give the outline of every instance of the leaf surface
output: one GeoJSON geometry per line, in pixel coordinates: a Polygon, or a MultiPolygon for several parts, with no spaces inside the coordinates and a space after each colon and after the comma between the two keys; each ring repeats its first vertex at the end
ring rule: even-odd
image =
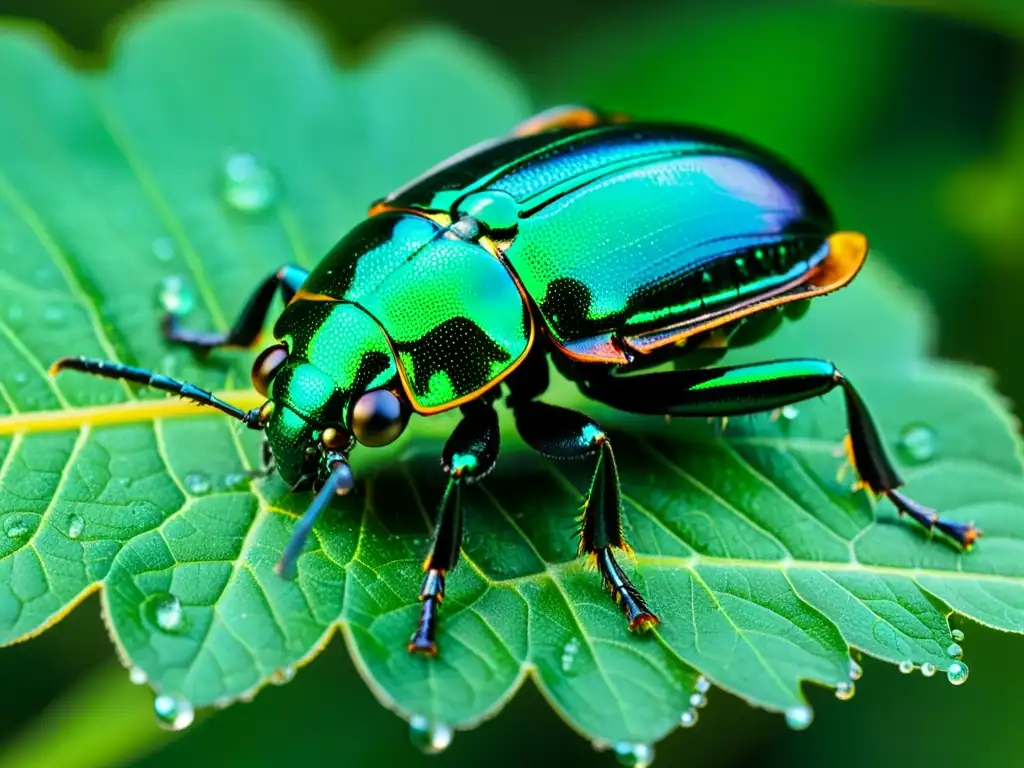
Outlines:
{"type": "Polygon", "coordinates": [[[910,493],[956,518],[976,520],[986,538],[968,555],[893,519],[894,511],[837,479],[844,426],[841,398],[831,396],[786,410],[781,418],[732,419],[724,433],[711,424],[628,417],[586,404],[562,381],[546,397],[601,417],[614,439],[626,500],[626,533],[637,555],[625,565],[663,620],[655,636],[633,637],[589,564],[576,558],[575,518],[592,469],[584,463],[553,464],[524,449],[506,413],[500,469],[465,495],[467,535],[460,567],[449,579],[437,660],[410,658],[404,647],[417,615],[420,568],[443,483],[436,461],[454,416],[423,418],[394,446],[354,456],[363,492],[338,503],[318,526],[292,582],[271,571],[309,495],[292,495],[277,479],[250,482],[244,473],[258,464],[259,440],[216,415],[116,383],[68,374],[55,381],[45,375],[50,361],[71,353],[116,358],[224,391],[242,406],[260,402],[247,386],[249,354],[217,353],[204,362],[162,343],[158,328],[158,293],[194,305],[190,325],[226,329],[258,281],[286,261],[309,265],[364,214],[369,202],[448,154],[510,126],[529,112],[515,80],[466,41],[442,30],[425,30],[394,40],[356,65],[337,68],[318,35],[272,5],[181,3],[138,18],[117,37],[106,69],[72,70],[38,32],[8,30],[0,38],[0,99],[0,577],[0,643],[14,643],[42,631],[95,589],[122,661],[145,672],[154,688],[204,706],[245,698],[269,682],[284,682],[340,629],[366,680],[386,706],[465,728],[495,713],[529,673],[571,726],[598,743],[655,741],[677,725],[700,675],[757,705],[780,711],[803,705],[802,681],[834,686],[847,679],[851,647],[884,659],[950,667],[948,615],[953,611],[1007,631],[1024,632],[1024,480],[1015,426],[984,374],[929,358],[928,324],[918,302],[878,266],[761,345],[732,353],[733,361],[816,354],[834,359],[861,388],[904,472],[910,493]],[[232,162],[270,171],[232,182],[232,162]]]}

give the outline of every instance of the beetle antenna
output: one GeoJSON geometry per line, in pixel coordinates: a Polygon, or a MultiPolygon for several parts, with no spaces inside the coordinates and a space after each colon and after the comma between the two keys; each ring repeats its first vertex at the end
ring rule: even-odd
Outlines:
{"type": "Polygon", "coordinates": [[[65,357],[54,362],[48,372],[52,377],[63,370],[73,370],[113,379],[129,381],[160,390],[172,393],[189,400],[200,406],[210,406],[238,420],[251,429],[262,429],[259,408],[246,411],[219,399],[211,393],[188,383],[179,382],[166,376],[143,369],[112,362],[82,357],[65,357]]]}
{"type": "Polygon", "coordinates": [[[284,549],[281,558],[275,566],[275,572],[280,576],[290,579],[294,577],[297,559],[303,548],[306,540],[320,514],[324,511],[335,496],[347,494],[354,486],[354,479],[348,463],[343,458],[336,458],[330,465],[331,473],[307,510],[299,520],[288,543],[284,549]]]}

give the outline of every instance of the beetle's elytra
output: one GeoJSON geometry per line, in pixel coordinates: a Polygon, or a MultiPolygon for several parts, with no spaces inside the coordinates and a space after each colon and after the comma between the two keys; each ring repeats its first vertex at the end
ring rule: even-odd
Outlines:
{"type": "Polygon", "coordinates": [[[593,457],[595,473],[582,516],[580,552],[594,557],[602,578],[634,629],[647,629],[659,621],[615,560],[614,550],[626,547],[620,522],[620,499],[613,447],[602,427],[581,413],[538,401],[548,384],[548,358],[591,399],[637,413],[709,417],[771,410],[841,387],[846,399],[849,454],[863,484],[929,529],[937,528],[966,548],[981,534],[972,524],[949,521],[905,496],[863,400],[842,373],[824,359],[788,359],[731,367],[707,367],[729,346],[761,339],[813,297],[841,288],[854,278],[868,254],[865,236],[837,230],[825,200],[799,174],[761,149],[715,132],[675,125],[637,123],[581,107],[559,107],[531,118],[509,135],[461,153],[371,206],[369,217],[349,232],[311,273],[287,265],[259,286],[233,328],[223,335],[181,329],[173,316],[164,321],[167,338],[201,349],[255,344],[278,288],[287,304],[273,331],[278,342],[261,353],[253,366],[254,387],[269,398],[263,407],[245,412],[197,388],[148,371],[103,361],[69,357],[53,365],[152,386],[219,409],[266,435],[268,465],[297,490],[318,490],[278,563],[279,573],[292,573],[309,530],[335,494],[346,494],[355,484],[347,459],[355,445],[382,446],[398,438],[412,413],[426,416],[459,407],[464,415],[445,446],[441,464],[448,477],[420,595],[423,610],[408,650],[434,655],[437,617],[447,574],[457,563],[462,534],[459,488],[488,474],[498,458],[499,430],[493,403],[504,392],[524,441],[552,458],[593,457]],[[675,369],[624,376],[672,359],[675,369]]]}

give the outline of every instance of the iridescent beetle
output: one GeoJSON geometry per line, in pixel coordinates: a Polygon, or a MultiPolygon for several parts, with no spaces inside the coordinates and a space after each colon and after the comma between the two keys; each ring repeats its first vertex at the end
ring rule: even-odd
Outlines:
{"type": "Polygon", "coordinates": [[[412,413],[428,416],[460,407],[463,416],[444,448],[441,465],[448,476],[420,594],[422,614],[408,650],[434,655],[437,617],[447,574],[457,563],[462,534],[459,488],[490,473],[498,457],[499,431],[493,404],[504,389],[524,442],[553,459],[593,457],[595,470],[582,515],[580,552],[594,557],[602,579],[634,629],[647,629],[659,621],[612,554],[624,547],[619,483],[611,441],[599,425],[581,413],[537,401],[548,385],[548,358],[589,397],[628,412],[713,418],[769,410],[842,388],[848,416],[847,450],[863,484],[929,529],[937,528],[966,548],[981,534],[971,523],[950,522],[906,496],[861,396],[838,369],[822,359],[791,359],[729,367],[707,367],[729,345],[762,339],[813,297],[836,290],[854,278],[868,254],[864,235],[837,231],[826,203],[803,177],[761,149],[726,135],[685,126],[632,122],[581,107],[560,107],[530,118],[506,138],[486,142],[455,156],[370,207],[369,217],[349,232],[312,272],[285,266],[256,290],[234,327],[224,335],[183,330],[173,317],[164,322],[167,338],[201,349],[255,344],[278,288],[287,304],[273,331],[278,342],[261,353],[253,366],[253,386],[269,400],[248,413],[190,385],[121,364],[76,358],[61,359],[54,365],[155,387],[213,407],[266,434],[269,463],[295,491],[319,490],[277,564],[279,573],[291,575],[312,525],[334,496],[355,486],[347,458],[355,446],[383,446],[398,438],[412,413]],[[672,359],[675,370],[643,371],[672,359]]]}

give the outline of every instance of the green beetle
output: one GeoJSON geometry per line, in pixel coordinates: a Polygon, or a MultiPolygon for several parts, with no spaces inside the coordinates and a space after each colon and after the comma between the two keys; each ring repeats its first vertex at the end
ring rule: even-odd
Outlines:
{"type": "Polygon", "coordinates": [[[448,477],[420,595],[422,611],[408,650],[432,655],[446,574],[456,565],[462,536],[459,488],[488,474],[498,457],[499,431],[493,404],[503,391],[524,441],[549,458],[594,458],[594,476],[581,516],[580,553],[594,557],[602,579],[634,629],[647,629],[659,621],[612,554],[624,548],[619,484],[611,442],[603,428],[585,415],[537,400],[548,386],[548,359],[589,397],[628,412],[679,416],[719,417],[771,410],[841,387],[848,412],[848,452],[863,484],[929,529],[938,528],[967,549],[981,533],[972,524],[950,521],[905,496],[864,402],[842,373],[825,360],[793,359],[730,367],[708,367],[731,344],[753,342],[775,330],[785,314],[797,315],[810,298],[841,288],[856,276],[868,252],[864,235],[837,231],[826,203],[804,178],[764,150],[720,133],[685,126],[640,123],[574,106],[551,109],[521,124],[510,136],[473,146],[371,206],[369,217],[350,231],[312,272],[285,266],[257,289],[234,327],[224,335],[182,329],[174,316],[164,321],[167,338],[200,349],[255,344],[278,289],[287,304],[273,331],[278,342],[261,353],[253,365],[253,385],[268,398],[263,407],[245,412],[197,388],[145,370],[97,360],[66,358],[53,365],[146,384],[214,407],[267,434],[267,461],[293,489],[319,491],[281,557],[278,572],[291,575],[313,523],[333,497],[355,486],[348,458],[354,446],[383,446],[399,437],[413,413],[427,416],[460,407],[463,417],[443,450],[442,466],[448,477]],[[675,369],[643,372],[672,359],[675,369]]]}

